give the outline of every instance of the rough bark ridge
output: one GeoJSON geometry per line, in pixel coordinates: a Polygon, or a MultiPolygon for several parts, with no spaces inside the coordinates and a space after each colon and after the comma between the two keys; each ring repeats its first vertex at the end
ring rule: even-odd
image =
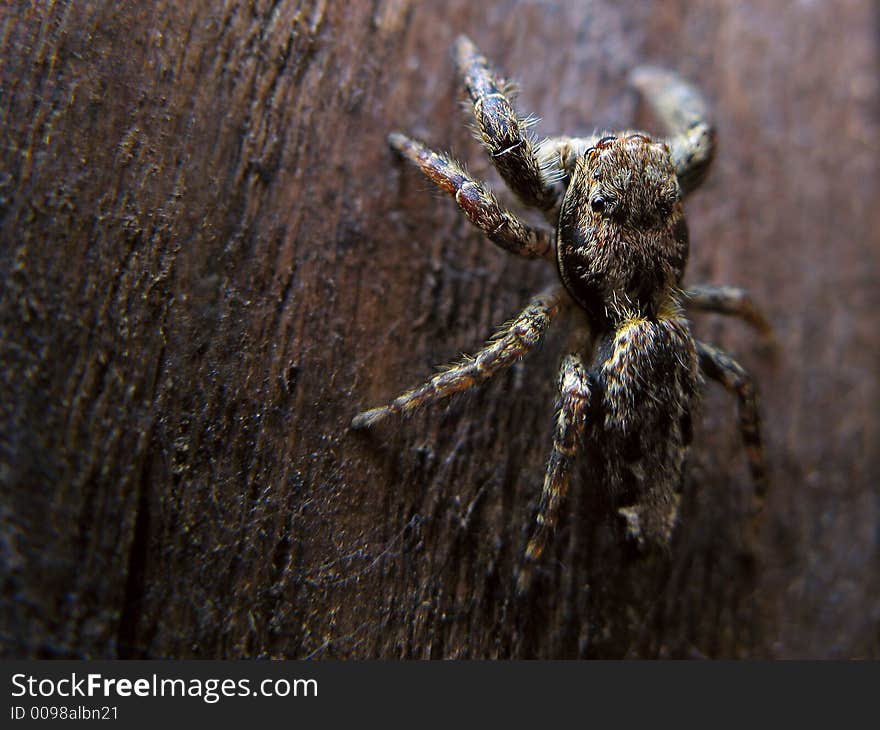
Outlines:
{"type": "Polygon", "coordinates": [[[783,6],[725,0],[620,6],[612,2],[197,2],[6,3],[0,11],[0,237],[0,383],[2,654],[6,656],[175,657],[338,657],[879,656],[878,490],[880,179],[877,8],[868,0],[783,6]],[[651,123],[624,82],[629,67],[647,61],[681,70],[714,100],[721,150],[706,188],[687,203],[693,244],[689,280],[748,286],[778,326],[779,353],[769,358],[740,324],[707,317],[695,322],[700,335],[730,349],[755,373],[762,390],[772,485],[763,521],[755,529],[744,515],[750,490],[731,398],[710,386],[691,461],[682,524],[669,557],[641,555],[630,545],[601,490],[582,470],[537,597],[523,606],[511,600],[512,579],[549,449],[559,336],[479,394],[362,439],[346,429],[354,411],[383,401],[479,343],[546,283],[551,271],[500,253],[466,225],[449,201],[430,196],[417,173],[395,162],[383,139],[399,127],[464,157],[476,175],[498,182],[464,125],[449,48],[461,31],[522,85],[520,108],[543,116],[542,134],[651,123]]]}

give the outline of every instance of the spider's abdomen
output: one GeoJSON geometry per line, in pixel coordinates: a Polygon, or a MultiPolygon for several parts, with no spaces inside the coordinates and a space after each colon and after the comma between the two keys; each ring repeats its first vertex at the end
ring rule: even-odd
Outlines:
{"type": "Polygon", "coordinates": [[[697,401],[700,378],[696,348],[687,321],[678,311],[660,313],[656,320],[628,319],[600,343],[594,364],[603,396],[593,427],[594,457],[598,459],[608,485],[614,493],[633,502],[624,512],[634,535],[659,543],[667,543],[677,514],[677,493],[680,487],[684,459],[691,440],[691,417],[697,401]]]}

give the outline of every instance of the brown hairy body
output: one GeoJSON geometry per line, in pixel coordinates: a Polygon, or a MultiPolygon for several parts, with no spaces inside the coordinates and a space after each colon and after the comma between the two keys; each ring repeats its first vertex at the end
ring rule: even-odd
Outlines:
{"type": "Polygon", "coordinates": [[[549,460],[532,533],[525,547],[517,580],[518,591],[527,592],[537,565],[557,523],[570,485],[574,461],[583,453],[595,483],[603,485],[617,498],[629,535],[641,542],[668,545],[676,522],[683,471],[703,376],[719,381],[739,398],[740,425],[758,495],[763,494],[766,479],[761,448],[757,400],[750,376],[721,350],[695,340],[684,312],[686,306],[739,316],[767,334],[771,328],[743,290],[727,287],[681,288],[690,243],[681,200],[704,178],[714,151],[714,134],[701,96],[672,72],[642,68],[632,78],[665,123],[670,138],[655,140],[644,132],[601,133],[585,138],[551,138],[538,145],[527,131],[533,122],[516,115],[508,87],[466,37],[456,43],[457,64],[471,98],[478,136],[505,182],[524,204],[543,210],[556,230],[527,225],[503,207],[484,184],[471,178],[455,160],[397,132],[388,137],[391,145],[457,202],[463,213],[495,243],[513,254],[555,262],[560,284],[537,296],[475,356],[447,369],[384,406],[360,413],[351,422],[354,428],[369,428],[394,413],[404,414],[484,382],[536,346],[554,320],[567,309],[583,310],[560,368],[558,411],[549,460]]]}

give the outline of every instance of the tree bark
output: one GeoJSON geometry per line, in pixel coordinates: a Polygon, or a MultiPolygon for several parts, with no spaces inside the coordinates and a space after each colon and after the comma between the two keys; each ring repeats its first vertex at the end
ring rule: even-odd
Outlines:
{"type": "Polygon", "coordinates": [[[6,4],[2,7],[0,225],[2,407],[0,425],[2,653],[9,657],[491,658],[496,657],[840,657],[880,655],[880,461],[878,457],[880,324],[878,12],[871,0],[819,3],[673,2],[446,2],[95,2],[6,4]],[[646,61],[681,71],[712,99],[721,147],[709,180],[687,205],[692,245],[688,281],[746,286],[774,321],[779,346],[769,354],[742,324],[704,315],[694,320],[697,334],[734,352],[759,383],[772,488],[759,521],[747,514],[751,491],[731,397],[709,384],[694,439],[679,528],[668,556],[640,551],[626,539],[615,505],[582,467],[533,598],[517,602],[511,589],[549,451],[561,333],[481,392],[361,436],[347,427],[356,411],[385,402],[482,341],[556,276],[550,267],[516,259],[493,247],[386,148],[387,132],[403,129],[463,158],[503,196],[500,183],[466,127],[449,47],[463,33],[520,85],[519,108],[542,116],[539,134],[573,134],[638,125],[659,131],[626,83],[628,69],[646,61]]]}

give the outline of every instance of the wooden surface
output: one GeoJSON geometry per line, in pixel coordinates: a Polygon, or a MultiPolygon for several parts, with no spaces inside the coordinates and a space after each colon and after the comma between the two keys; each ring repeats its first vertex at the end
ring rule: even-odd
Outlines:
{"type": "Polygon", "coordinates": [[[5,3],[0,10],[0,327],[0,558],[3,566],[2,655],[50,657],[880,657],[880,335],[880,220],[878,12],[873,1],[616,3],[610,2],[198,2],[5,3]],[[699,335],[734,351],[760,383],[772,488],[760,523],[745,515],[750,488],[730,397],[710,385],[696,435],[679,530],[669,557],[641,553],[625,540],[613,506],[583,468],[536,597],[524,604],[511,600],[511,583],[549,451],[556,369],[563,332],[482,392],[365,437],[347,431],[354,412],[379,404],[481,342],[556,274],[498,251],[390,154],[383,139],[398,127],[465,158],[472,172],[501,187],[465,126],[449,46],[462,31],[521,85],[520,109],[541,116],[540,135],[653,123],[624,81],[631,66],[650,61],[691,77],[714,103],[720,151],[707,185],[687,203],[693,249],[688,280],[748,286],[778,328],[778,350],[769,354],[742,324],[706,316],[694,322],[699,335]]]}

